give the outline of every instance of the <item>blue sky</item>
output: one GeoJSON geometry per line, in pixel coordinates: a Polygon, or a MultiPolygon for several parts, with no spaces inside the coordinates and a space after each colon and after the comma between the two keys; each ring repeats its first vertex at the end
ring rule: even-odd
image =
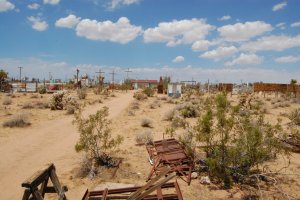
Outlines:
{"type": "Polygon", "coordinates": [[[81,74],[88,73],[92,78],[99,69],[106,71],[106,79],[111,80],[109,73],[113,70],[117,71],[117,80],[123,80],[126,75],[124,71],[129,67],[132,71],[130,78],[158,79],[162,75],[169,75],[175,81],[192,79],[203,82],[209,79],[213,82],[238,82],[242,81],[289,82],[291,78],[300,79],[300,22],[300,0],[281,1],[273,0],[161,0],[22,0],[0,0],[0,69],[7,70],[12,77],[18,77],[18,67],[23,66],[23,76],[42,78],[48,78],[50,71],[54,78],[60,78],[64,79],[72,77],[78,67],[81,74]]]}

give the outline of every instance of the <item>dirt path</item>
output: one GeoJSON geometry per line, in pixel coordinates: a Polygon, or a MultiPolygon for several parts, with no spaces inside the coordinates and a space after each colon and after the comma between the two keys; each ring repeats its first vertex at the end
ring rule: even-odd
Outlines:
{"type": "MultiPolygon", "coordinates": [[[[47,163],[54,163],[61,174],[70,170],[71,170],[81,157],[74,151],[74,146],[78,138],[78,134],[75,125],[72,124],[73,116],[66,116],[59,119],[43,122],[39,125],[23,129],[17,129],[12,136],[0,138],[0,186],[1,190],[0,195],[0,199],[21,199],[23,190],[21,187],[22,182],[37,170],[47,163]]],[[[111,99],[103,104],[86,107],[85,113],[91,113],[95,112],[104,105],[109,107],[110,118],[115,118],[128,106],[132,99],[132,93],[128,93],[124,94],[118,94],[118,96],[111,99]]]]}

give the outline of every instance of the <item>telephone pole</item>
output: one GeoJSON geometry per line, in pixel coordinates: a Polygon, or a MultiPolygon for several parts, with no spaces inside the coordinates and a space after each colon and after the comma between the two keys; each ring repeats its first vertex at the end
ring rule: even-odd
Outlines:
{"type": "Polygon", "coordinates": [[[22,82],[21,77],[21,72],[23,67],[18,67],[19,69],[19,76],[20,82],[22,82]]]}
{"type": "Polygon", "coordinates": [[[114,78],[115,74],[116,74],[114,70],[110,73],[108,74],[112,74],[112,92],[114,89],[114,78]]]}
{"type": "Polygon", "coordinates": [[[102,74],[106,73],[103,71],[101,71],[101,69],[97,72],[94,73],[99,74],[98,78],[99,76],[99,84],[100,82],[100,78],[101,80],[102,74]]]}
{"type": "Polygon", "coordinates": [[[129,75],[128,77],[129,73],[133,72],[129,70],[129,68],[125,71],[127,74],[127,81],[129,77],[129,75]]]}

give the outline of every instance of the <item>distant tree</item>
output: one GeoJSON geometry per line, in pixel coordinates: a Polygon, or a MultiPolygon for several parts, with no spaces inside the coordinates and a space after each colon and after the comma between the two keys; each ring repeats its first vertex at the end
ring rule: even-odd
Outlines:
{"type": "Polygon", "coordinates": [[[290,86],[291,84],[293,92],[295,96],[296,98],[297,96],[297,80],[295,79],[291,79],[290,86]]]}
{"type": "Polygon", "coordinates": [[[3,88],[3,82],[6,81],[4,80],[8,78],[8,73],[1,69],[0,72],[0,90],[4,89],[3,88]]]}

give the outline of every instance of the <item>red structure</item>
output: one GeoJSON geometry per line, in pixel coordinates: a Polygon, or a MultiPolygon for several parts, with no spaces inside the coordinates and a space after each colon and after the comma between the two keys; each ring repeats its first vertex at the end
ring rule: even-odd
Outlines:
{"type": "Polygon", "coordinates": [[[194,166],[193,158],[187,155],[184,149],[179,143],[178,141],[173,138],[170,139],[160,140],[158,141],[154,141],[153,145],[147,145],[146,147],[149,154],[150,160],[153,164],[153,166],[149,174],[148,179],[149,180],[156,174],[160,174],[166,167],[170,167],[171,170],[168,172],[175,172],[181,175],[182,179],[190,185],[191,180],[191,176],[192,170],[194,166]]]}

